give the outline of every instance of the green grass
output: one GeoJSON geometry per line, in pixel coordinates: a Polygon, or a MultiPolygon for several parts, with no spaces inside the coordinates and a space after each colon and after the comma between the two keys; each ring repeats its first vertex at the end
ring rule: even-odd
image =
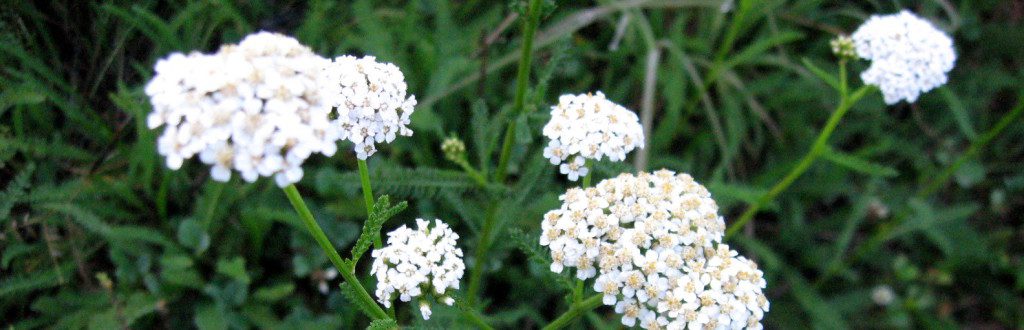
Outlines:
{"type": "MultiPolygon", "coordinates": [[[[368,160],[373,191],[409,208],[384,224],[385,232],[418,217],[446,219],[460,235],[468,267],[480,269],[479,295],[466,296],[471,275],[468,269],[456,307],[436,307],[431,321],[421,321],[415,308],[400,303],[395,315],[400,325],[473,327],[483,321],[497,328],[540,328],[570,310],[573,281],[547,270],[545,249],[536,244],[541,214],[558,205],[557,196],[570,186],[540,154],[544,142],[539,133],[558,94],[600,90],[633,111],[653,111],[645,160],[596,164],[594,182],[624,172],[664,168],[689,173],[711,190],[729,224],[736,222],[752,204],[761,208],[727,241],[764,268],[771,309],[764,322],[768,328],[1024,327],[1024,149],[1020,102],[1024,102],[1024,27],[1020,1],[867,1],[854,3],[805,0],[740,1],[725,15],[714,0],[541,1],[529,70],[517,69],[523,54],[523,21],[529,5],[515,1],[203,1],[68,1],[64,3],[9,1],[0,8],[0,324],[4,328],[311,328],[360,328],[371,324],[332,279],[328,295],[316,289],[330,263],[280,190],[271,181],[214,183],[198,161],[171,172],[155,150],[157,133],[144,126],[150,103],[142,91],[156,60],[172,52],[210,51],[260,29],[291,34],[323,56],[368,54],[399,65],[420,104],[412,118],[413,137],[399,139],[368,160]],[[871,92],[850,108],[804,171],[771,198],[762,198],[803,159],[841,99],[827,81],[838,77],[839,67],[827,43],[838,32],[852,32],[868,15],[909,8],[954,35],[958,59],[947,86],[926,94],[914,105],[885,106],[878,92],[871,92]],[[466,140],[468,164],[490,180],[481,180],[442,156],[439,143],[450,135],[466,140]],[[878,286],[890,286],[896,299],[882,307],[870,298],[878,286]],[[484,261],[471,257],[485,245],[484,261]],[[518,89],[516,76],[528,77],[518,89]]],[[[350,251],[368,214],[353,152],[330,157],[314,156],[304,166],[306,174],[297,189],[337,250],[350,251]]],[[[618,319],[610,308],[599,307],[566,324],[580,328],[616,328],[618,319]]],[[[850,91],[862,86],[858,74],[868,63],[854,60],[849,66],[850,91]]],[[[368,257],[354,268],[371,291],[368,257]]]]}

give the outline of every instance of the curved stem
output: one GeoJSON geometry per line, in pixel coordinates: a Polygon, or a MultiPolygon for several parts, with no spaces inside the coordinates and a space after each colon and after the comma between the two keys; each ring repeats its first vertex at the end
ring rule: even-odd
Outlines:
{"type": "Polygon", "coordinates": [[[923,197],[931,194],[939,190],[950,178],[966,161],[975,156],[985,147],[1009,125],[1017,119],[1024,111],[1024,92],[1018,96],[1018,104],[1008,113],[1001,118],[997,124],[984,133],[981,138],[972,143],[966,151],[961,155],[932,181],[918,192],[918,197],[923,197]]]}
{"type": "Polygon", "coordinates": [[[542,329],[547,330],[559,329],[569,325],[569,324],[583,313],[591,310],[601,305],[603,297],[603,295],[599,293],[577,303],[572,304],[569,310],[564,313],[542,329]]]}
{"type": "MultiPolygon", "coordinates": [[[[358,162],[358,169],[360,177],[363,195],[366,208],[367,216],[373,213],[374,200],[368,172],[368,167],[365,160],[360,159],[358,162]]],[[[379,250],[382,246],[382,240],[380,234],[377,234],[374,238],[374,248],[379,250]]]]}
{"type": "Polygon", "coordinates": [[[357,297],[370,313],[372,318],[377,319],[382,319],[387,318],[387,315],[368,293],[355,276],[352,269],[348,267],[313,216],[301,196],[296,187],[292,184],[283,189],[293,207],[299,215],[307,229],[326,254],[334,266],[342,276],[356,291],[357,297]]]}
{"type": "MultiPolygon", "coordinates": [[[[539,23],[540,13],[540,0],[530,0],[527,11],[527,17],[524,24],[523,46],[518,66],[516,92],[514,98],[513,113],[517,115],[524,112],[525,96],[531,67],[534,36],[539,23]]],[[[516,122],[514,119],[508,124],[504,137],[498,167],[495,174],[495,181],[501,183],[505,180],[507,173],[507,169],[516,128],[516,122]]]]}
{"type": "Polygon", "coordinates": [[[828,140],[838,125],[842,118],[853,105],[873,87],[865,85],[849,96],[842,92],[840,103],[830,117],[808,152],[793,169],[770,189],[768,193],[764,194],[753,204],[748,207],[736,222],[729,226],[725,238],[733,237],[746,223],[750,221],[760,208],[768,203],[785,190],[809,168],[813,163],[826,149],[828,140]]]}
{"type": "Polygon", "coordinates": [[[479,329],[491,330],[493,328],[483,320],[482,316],[478,314],[475,310],[469,309],[463,310],[463,314],[466,319],[470,321],[479,329]]]}

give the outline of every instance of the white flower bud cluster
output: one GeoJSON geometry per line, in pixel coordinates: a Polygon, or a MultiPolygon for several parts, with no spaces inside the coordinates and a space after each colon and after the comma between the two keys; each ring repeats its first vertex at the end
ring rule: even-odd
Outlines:
{"type": "Polygon", "coordinates": [[[274,177],[278,185],[282,187],[298,181],[303,175],[301,164],[313,153],[334,155],[341,130],[328,119],[331,107],[320,102],[318,74],[327,60],[320,57],[291,37],[262,31],[247,37],[237,45],[225,45],[215,54],[175,53],[157,62],[155,76],[144,88],[154,108],[146,120],[151,129],[167,125],[158,141],[158,152],[165,156],[168,168],[179,169],[184,161],[198,154],[201,161],[211,166],[211,175],[214,180],[225,182],[230,179],[232,169],[237,170],[246,181],[253,182],[261,176],[274,177]]]}
{"type": "Polygon", "coordinates": [[[397,135],[410,136],[414,133],[407,127],[417,102],[414,95],[407,96],[407,86],[402,73],[397,66],[390,63],[378,63],[373,56],[358,58],[351,56],[342,56],[334,59],[332,63],[324,68],[323,74],[325,80],[332,83],[325,85],[323,92],[327,103],[336,108],[339,123],[343,132],[342,138],[353,141],[358,158],[364,160],[377,151],[374,143],[391,143],[397,135]]]}
{"type": "Polygon", "coordinates": [[[726,226],[709,191],[688,175],[662,170],[653,173],[625,174],[598,183],[595,187],[586,189],[572,188],[559,198],[564,202],[560,208],[547,213],[542,223],[541,245],[550,247],[552,261],[551,270],[560,273],[564,267],[575,267],[577,278],[583,280],[595,277],[594,290],[603,294],[603,303],[614,307],[624,325],[655,329],[745,328],[761,328],[760,321],[770,305],[762,292],[766,283],[756,265],[721,243],[726,226]]]}
{"type": "Polygon", "coordinates": [[[559,99],[559,103],[551,108],[551,120],[543,127],[543,135],[551,139],[544,151],[544,157],[549,159],[553,165],[560,165],[560,173],[568,175],[569,180],[575,181],[582,176],[586,176],[589,170],[585,166],[585,159],[601,160],[605,155],[612,161],[623,161],[627,153],[638,147],[644,148],[643,129],[636,114],[629,110],[606,99],[604,93],[598,92],[596,94],[562,95],[559,99]]]}
{"type": "Polygon", "coordinates": [[[375,294],[379,302],[389,309],[396,294],[402,302],[408,302],[419,296],[419,308],[424,319],[429,319],[431,312],[429,303],[426,299],[426,295],[432,296],[438,301],[450,306],[455,302],[450,295],[450,290],[459,289],[459,281],[464,274],[463,251],[455,245],[459,236],[440,220],[434,220],[432,228],[429,221],[417,219],[417,229],[413,230],[403,225],[388,234],[387,246],[372,252],[373,262],[370,275],[375,275],[378,282],[375,294]]]}
{"type": "Polygon", "coordinates": [[[865,84],[878,86],[882,93],[887,104],[895,104],[902,100],[909,102],[915,102],[921,93],[929,91],[946,83],[948,72],[952,70],[956,57],[951,38],[927,21],[916,16],[911,12],[904,10],[897,14],[872,16],[855,31],[852,36],[859,57],[873,61],[871,66],[860,75],[865,84]]]}

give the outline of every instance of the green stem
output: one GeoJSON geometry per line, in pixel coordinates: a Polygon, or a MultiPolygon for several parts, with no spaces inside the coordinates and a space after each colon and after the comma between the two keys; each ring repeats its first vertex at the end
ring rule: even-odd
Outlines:
{"type": "MultiPolygon", "coordinates": [[[[363,195],[366,208],[367,216],[373,213],[374,199],[370,182],[367,164],[365,160],[360,159],[358,162],[358,169],[360,177],[363,195]]],[[[382,246],[382,240],[380,234],[377,234],[374,238],[374,248],[379,250],[382,246]]]]}
{"type": "Polygon", "coordinates": [[[212,192],[213,196],[208,202],[207,208],[203,219],[202,225],[205,230],[209,231],[214,217],[217,209],[220,206],[218,202],[227,184],[227,183],[212,181],[209,183],[213,185],[212,192]]]}
{"type": "MultiPolygon", "coordinates": [[[[917,192],[917,197],[925,198],[937,192],[966,161],[975,156],[1004,130],[1008,126],[1024,114],[1024,92],[1018,96],[1018,104],[1008,113],[1002,116],[995,126],[988,130],[948,167],[926,186],[917,192]]],[[[889,221],[882,223],[876,231],[866,241],[853,251],[850,260],[846,262],[839,262],[836,266],[829,269],[815,282],[818,287],[836,274],[839,269],[843,269],[847,264],[855,262],[876,249],[888,240],[893,238],[893,234],[902,222],[911,216],[910,208],[902,207],[889,221]]]]}
{"type": "MultiPolygon", "coordinates": [[[[828,140],[834,132],[842,118],[855,103],[869,91],[872,87],[865,85],[851,95],[841,92],[840,103],[830,117],[808,152],[791,171],[771,188],[768,193],[764,194],[753,204],[748,207],[736,222],[729,226],[725,238],[733,237],[746,223],[750,221],[759,209],[771,201],[778,195],[784,191],[809,168],[820,155],[826,150],[828,140]]],[[[841,60],[841,75],[844,70],[845,62],[841,60]]]]}
{"type": "Polygon", "coordinates": [[[485,176],[481,172],[476,169],[464,158],[453,161],[457,164],[480,186],[484,188],[487,184],[487,180],[485,176]]]}
{"type": "Polygon", "coordinates": [[[573,292],[573,302],[575,303],[579,303],[582,299],[583,292],[584,288],[584,280],[577,279],[575,288],[573,292]]]}
{"type": "Polygon", "coordinates": [[[464,317],[475,325],[476,325],[477,329],[482,329],[489,330],[494,329],[483,320],[482,316],[478,314],[475,310],[469,309],[464,309],[463,312],[464,317]]]}
{"type": "Polygon", "coordinates": [[[543,328],[545,330],[559,329],[568,326],[569,324],[583,313],[591,310],[601,305],[603,297],[603,295],[599,293],[584,300],[573,304],[568,311],[567,311],[543,328]]]}
{"type": "Polygon", "coordinates": [[[471,270],[469,285],[467,292],[467,298],[471,305],[475,304],[477,295],[483,278],[484,266],[487,263],[486,258],[490,245],[491,235],[496,217],[496,203],[492,203],[486,211],[484,224],[480,234],[479,242],[474,257],[474,264],[471,270]]]}
{"type": "Polygon", "coordinates": [[[974,157],[984,148],[1008,126],[1020,117],[1024,110],[1024,92],[1019,97],[1018,104],[1008,113],[1001,118],[997,124],[984,133],[981,138],[972,143],[967,150],[925,187],[918,192],[919,197],[930,195],[943,187],[946,183],[959,168],[970,159],[974,157]]]}
{"type": "Polygon", "coordinates": [[[583,177],[582,182],[582,188],[587,188],[591,187],[592,178],[594,171],[593,165],[594,161],[587,159],[584,166],[588,169],[588,174],[583,177]]]}
{"type": "Polygon", "coordinates": [[[372,318],[377,319],[383,319],[388,317],[382,308],[375,302],[355,276],[352,269],[348,267],[313,216],[301,196],[296,187],[292,184],[283,189],[293,207],[299,215],[307,229],[326,254],[332,263],[342,276],[356,291],[357,297],[370,313],[372,318]]]}
{"type": "Polygon", "coordinates": [[[699,86],[693,98],[689,99],[684,108],[688,113],[692,113],[700,99],[702,94],[706,93],[709,88],[720,78],[720,74],[725,68],[725,60],[733,48],[737,39],[750,7],[745,1],[741,0],[736,3],[737,8],[730,25],[720,45],[710,68],[703,80],[703,84],[699,86]]]}
{"type": "MultiPolygon", "coordinates": [[[[518,66],[516,92],[514,97],[513,112],[518,115],[524,112],[525,96],[528,83],[531,66],[533,41],[540,17],[540,0],[530,0],[527,11],[527,17],[523,25],[524,30],[522,51],[518,66]]],[[[512,120],[507,127],[503,141],[498,167],[495,173],[495,181],[499,183],[503,183],[506,177],[508,164],[511,153],[511,148],[514,141],[514,135],[516,128],[516,121],[512,120]]]]}

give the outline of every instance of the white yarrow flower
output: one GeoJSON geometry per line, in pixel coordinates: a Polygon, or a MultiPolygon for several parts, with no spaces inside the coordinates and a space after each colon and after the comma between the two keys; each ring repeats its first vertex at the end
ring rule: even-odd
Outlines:
{"type": "Polygon", "coordinates": [[[426,298],[431,295],[435,300],[450,306],[455,302],[449,293],[459,288],[459,281],[463,276],[465,269],[462,250],[455,245],[459,236],[440,220],[434,220],[433,225],[424,219],[416,219],[417,228],[413,230],[403,225],[388,234],[387,246],[372,252],[373,262],[370,275],[375,275],[378,282],[375,294],[379,302],[389,308],[396,295],[402,302],[408,302],[415,298],[419,299],[418,305],[424,319],[429,319],[431,312],[430,305],[426,298]]]}
{"type": "Polygon", "coordinates": [[[560,172],[567,175],[571,181],[576,181],[580,177],[587,175],[588,169],[584,166],[586,159],[599,160],[607,156],[611,161],[623,161],[627,153],[638,147],[644,148],[643,129],[636,114],[629,110],[606,99],[604,93],[598,92],[596,94],[562,95],[559,99],[559,103],[551,108],[551,120],[543,127],[543,135],[550,139],[544,151],[544,157],[549,159],[553,165],[560,165],[560,172]]]}
{"type": "Polygon", "coordinates": [[[301,165],[311,154],[320,153],[329,156],[334,154],[340,130],[331,124],[328,116],[331,109],[320,98],[318,76],[323,65],[328,62],[291,37],[267,32],[261,32],[247,36],[237,45],[225,45],[215,54],[192,53],[187,55],[174,53],[156,63],[154,78],[144,87],[154,109],[147,118],[147,125],[152,129],[165,126],[163,133],[158,139],[158,152],[166,158],[167,167],[179,169],[185,160],[197,155],[203,163],[211,166],[211,177],[217,181],[228,181],[235,169],[244,180],[251,182],[262,176],[271,177],[282,187],[300,180],[303,175],[301,165]]]}
{"type": "Polygon", "coordinates": [[[592,288],[603,295],[602,302],[622,314],[621,324],[649,329],[674,328],[757,328],[769,306],[762,292],[766,284],[756,265],[721,242],[726,226],[709,191],[688,175],[663,170],[652,173],[624,174],[601,182],[589,189],[571,188],[562,196],[563,206],[544,215],[540,244],[551,249],[552,271],[559,272],[565,268],[574,268],[578,279],[596,278],[592,288]]]}
{"type": "Polygon", "coordinates": [[[855,31],[851,36],[855,45],[857,56],[872,61],[871,66],[861,74],[862,80],[867,84],[879,87],[887,104],[895,104],[902,100],[914,103],[921,93],[927,92],[946,83],[948,72],[952,70],[956,57],[952,39],[929,22],[908,11],[904,10],[896,14],[872,16],[855,31]]]}
{"type": "Polygon", "coordinates": [[[358,58],[351,56],[342,56],[334,59],[332,63],[324,68],[323,79],[328,82],[322,90],[327,103],[337,111],[336,125],[342,129],[342,139],[347,139],[354,143],[357,157],[364,160],[377,151],[375,143],[391,143],[397,135],[410,136],[414,133],[407,127],[417,102],[414,95],[407,95],[407,87],[404,76],[398,67],[390,63],[380,63],[372,56],[358,58]]]}

